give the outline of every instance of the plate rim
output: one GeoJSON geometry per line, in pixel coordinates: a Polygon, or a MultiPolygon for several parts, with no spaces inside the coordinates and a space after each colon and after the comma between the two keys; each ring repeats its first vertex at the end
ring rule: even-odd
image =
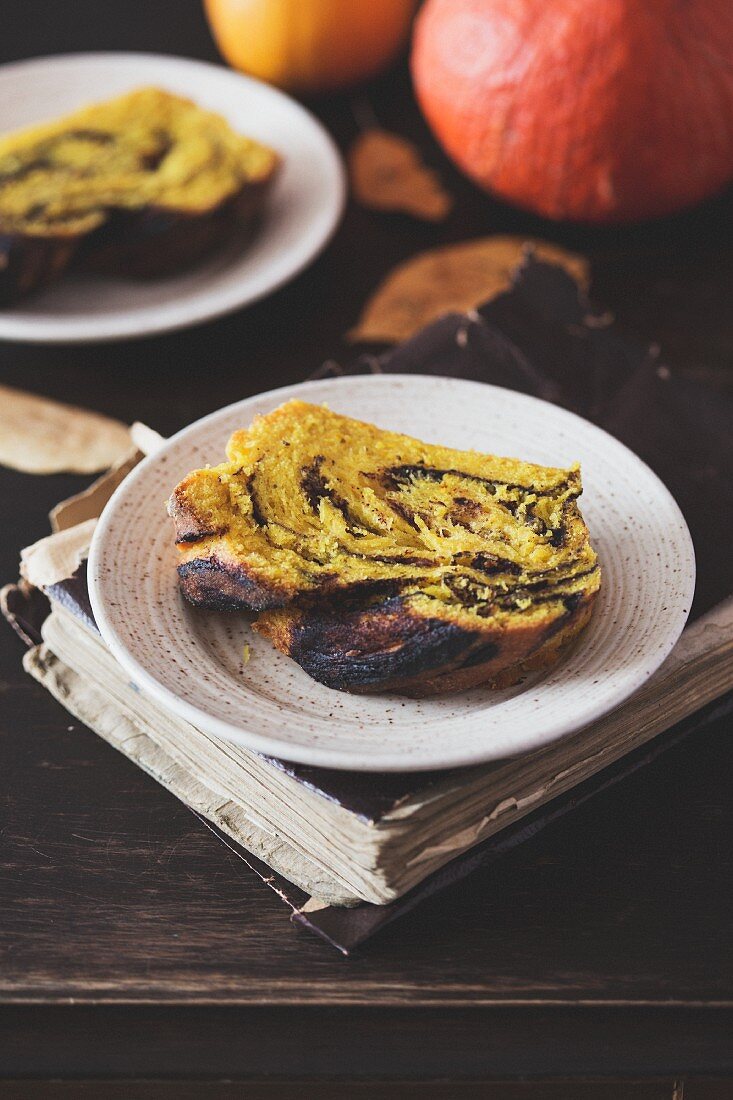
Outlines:
{"type": "MultiPolygon", "coordinates": [[[[257,400],[274,399],[278,404],[331,380],[313,379],[257,393],[209,413],[171,435],[157,451],[143,459],[115,491],[100,515],[92,539],[88,560],[89,595],[93,613],[104,642],[135,683],[149,692],[152,698],[200,730],[260,754],[312,766],[371,773],[388,772],[412,773],[478,765],[539,749],[584,728],[614,710],[639,689],[665,661],[676,644],[687,621],[695,589],[696,569],[694,545],[686,520],[672,493],[657,474],[633,451],[614,436],[577,413],[528,394],[487,383],[438,375],[378,373],[349,377],[377,385],[396,380],[413,384],[437,381],[504,394],[551,409],[594,430],[628,453],[653,481],[678,519],[681,576],[679,583],[685,589],[664,646],[656,648],[641,661],[635,675],[628,673],[614,694],[583,711],[582,720],[559,719],[540,735],[520,737],[510,754],[451,751],[422,762],[397,754],[383,753],[375,759],[356,757],[347,750],[300,745],[255,733],[211,715],[203,709],[180,698],[139,663],[120,640],[107,612],[99,587],[99,562],[106,532],[121,501],[162,457],[186,434],[257,400]]],[[[340,376],[331,381],[338,385],[340,376]]]]}
{"type": "Polygon", "coordinates": [[[136,325],[135,318],[140,316],[135,311],[112,323],[100,323],[98,331],[88,331],[89,322],[75,314],[68,320],[19,313],[12,308],[0,308],[0,340],[34,344],[102,344],[148,337],[179,331],[217,319],[252,305],[273,293],[301,274],[328,245],[343,217],[348,194],[346,171],[342,157],[333,137],[317,117],[293,97],[267,83],[218,63],[178,55],[140,50],[111,50],[107,51],[81,51],[20,59],[0,65],[0,76],[28,69],[82,62],[104,64],[111,60],[131,63],[142,60],[171,68],[193,68],[236,83],[258,88],[308,121],[315,129],[323,143],[324,161],[328,160],[331,177],[330,210],[324,205],[323,222],[317,235],[295,264],[288,266],[257,290],[238,298],[235,286],[223,302],[195,310],[196,294],[192,295],[192,307],[177,319],[166,319],[156,322],[153,316],[136,325]]]}

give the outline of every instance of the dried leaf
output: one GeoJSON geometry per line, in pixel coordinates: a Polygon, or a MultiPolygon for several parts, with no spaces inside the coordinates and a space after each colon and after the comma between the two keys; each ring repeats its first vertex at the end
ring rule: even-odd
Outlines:
{"type": "Polygon", "coordinates": [[[402,137],[380,129],[370,129],[363,132],[356,140],[349,151],[348,162],[354,196],[362,205],[380,210],[401,211],[429,221],[440,221],[447,215],[453,204],[453,199],[444,189],[437,174],[423,164],[418,150],[414,145],[402,137]]]}
{"type": "Polygon", "coordinates": [[[0,463],[26,473],[45,474],[61,472],[94,473],[112,466],[130,450],[131,442],[128,428],[120,422],[94,412],[0,385],[0,463]]]}
{"type": "Polygon", "coordinates": [[[465,312],[510,286],[513,273],[531,248],[537,258],[562,266],[585,288],[589,280],[589,264],[583,257],[546,242],[511,236],[493,236],[441,247],[421,253],[396,267],[386,278],[368,301],[355,328],[348,335],[349,340],[396,342],[407,338],[426,324],[449,311],[465,312]]]}

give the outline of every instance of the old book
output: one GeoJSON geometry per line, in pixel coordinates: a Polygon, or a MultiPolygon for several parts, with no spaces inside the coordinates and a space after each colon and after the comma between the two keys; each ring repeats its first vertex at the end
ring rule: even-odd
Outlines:
{"type": "MultiPolygon", "coordinates": [[[[72,578],[57,578],[44,586],[53,608],[41,628],[43,642],[28,653],[25,666],[77,716],[136,762],[223,833],[323,904],[349,906],[365,902],[379,905],[393,902],[452,860],[586,780],[733,688],[733,599],[689,626],[667,661],[631,700],[593,725],[537,751],[476,767],[440,773],[379,777],[308,768],[269,758],[206,734],[164,710],[134,687],[98,635],[87,603],[83,564],[72,578]]],[[[36,582],[83,554],[90,527],[88,523],[45,539],[25,555],[25,573],[36,582]],[[62,544],[62,559],[54,558],[62,544]]]]}

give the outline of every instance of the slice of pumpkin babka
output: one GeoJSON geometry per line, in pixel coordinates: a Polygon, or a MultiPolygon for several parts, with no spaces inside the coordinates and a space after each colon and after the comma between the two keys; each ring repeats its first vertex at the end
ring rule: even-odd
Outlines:
{"type": "Polygon", "coordinates": [[[517,681],[525,671],[551,663],[588,621],[600,581],[600,570],[577,504],[581,491],[580,468],[558,469],[429,444],[336,414],[326,408],[292,400],[230,438],[225,464],[192,472],[175,489],[167,506],[175,522],[181,590],[191,603],[218,610],[254,609],[261,612],[254,626],[316,679],[332,688],[358,692],[394,691],[420,696],[484,683],[502,687],[517,681]]]}
{"type": "Polygon", "coordinates": [[[233,131],[223,117],[202,109],[188,100],[157,88],[142,88],[106,102],[88,106],[64,118],[0,138],[0,304],[4,304],[57,277],[72,262],[99,270],[135,277],[157,276],[178,271],[227,238],[236,224],[248,220],[260,209],[280,160],[272,150],[233,131]]]}

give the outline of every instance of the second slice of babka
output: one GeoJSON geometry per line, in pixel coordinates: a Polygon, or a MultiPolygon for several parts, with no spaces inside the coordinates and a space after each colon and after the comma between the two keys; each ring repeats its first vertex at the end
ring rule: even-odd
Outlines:
{"type": "Polygon", "coordinates": [[[80,109],[69,116],[0,137],[0,304],[7,303],[58,277],[71,263],[119,275],[149,277],[175,273],[230,236],[235,226],[249,220],[260,208],[278,168],[279,155],[262,144],[235,132],[222,117],[163,89],[147,87],[80,109]]]}

